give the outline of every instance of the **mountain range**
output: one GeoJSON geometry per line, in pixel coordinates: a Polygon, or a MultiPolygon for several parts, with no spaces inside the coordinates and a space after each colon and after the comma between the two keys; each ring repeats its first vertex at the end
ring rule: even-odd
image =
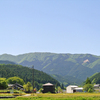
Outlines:
{"type": "MultiPolygon", "coordinates": [[[[32,67],[34,64],[34,68],[41,71],[45,72],[52,75],[52,77],[57,76],[62,77],[67,79],[68,76],[81,80],[86,80],[86,78],[91,76],[92,75],[97,72],[100,72],[100,56],[98,56],[90,54],[68,54],[70,53],[65,54],[49,53],[40,53],[36,52],[38,53],[28,53],[15,56],[13,55],[6,54],[0,55],[0,60],[5,60],[13,62],[17,64],[24,65],[22,66],[32,67]]],[[[59,78],[58,80],[60,80],[59,78]]]]}

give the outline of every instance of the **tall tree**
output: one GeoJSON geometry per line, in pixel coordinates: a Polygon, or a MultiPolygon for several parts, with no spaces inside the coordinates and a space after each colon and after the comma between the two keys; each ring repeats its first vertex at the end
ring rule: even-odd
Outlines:
{"type": "Polygon", "coordinates": [[[89,78],[87,77],[85,84],[91,84],[91,82],[89,78]]]}
{"type": "Polygon", "coordinates": [[[25,91],[30,92],[31,90],[32,85],[31,84],[30,82],[26,82],[28,83],[24,85],[24,87],[25,91]]]}
{"type": "Polygon", "coordinates": [[[0,89],[6,89],[8,86],[6,79],[7,78],[0,78],[0,89]]]}

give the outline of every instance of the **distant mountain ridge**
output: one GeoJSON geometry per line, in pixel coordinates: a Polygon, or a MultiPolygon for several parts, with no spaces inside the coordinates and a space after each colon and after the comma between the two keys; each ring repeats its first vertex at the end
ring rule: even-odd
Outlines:
{"type": "Polygon", "coordinates": [[[10,61],[4,60],[0,60],[0,64],[17,64],[15,63],[10,61]]]}
{"type": "Polygon", "coordinates": [[[7,54],[0,55],[0,60],[8,60],[24,66],[31,67],[33,64],[35,68],[35,69],[46,72],[46,73],[50,74],[54,74],[62,76],[72,76],[78,79],[85,80],[86,80],[86,78],[92,75],[97,72],[99,72],[100,68],[100,56],[93,55],[89,54],[64,54],[48,53],[40,53],[36,52],[38,53],[31,53],[23,54],[15,56],[7,54]]]}

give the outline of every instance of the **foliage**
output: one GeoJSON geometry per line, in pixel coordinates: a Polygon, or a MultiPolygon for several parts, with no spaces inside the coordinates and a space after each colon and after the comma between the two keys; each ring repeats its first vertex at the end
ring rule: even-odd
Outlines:
{"type": "Polygon", "coordinates": [[[88,91],[90,93],[94,92],[93,91],[93,88],[89,88],[88,91]]]}
{"type": "Polygon", "coordinates": [[[31,84],[30,82],[26,82],[28,83],[23,86],[25,90],[26,91],[30,92],[31,90],[32,85],[31,84]]]}
{"type": "Polygon", "coordinates": [[[95,83],[96,84],[100,84],[100,72],[98,73],[96,73],[91,76],[90,79],[93,84],[95,83]]]}
{"type": "Polygon", "coordinates": [[[68,76],[66,75],[73,76],[76,78],[84,80],[88,77],[95,73],[95,72],[99,72],[100,68],[99,65],[100,67],[100,56],[96,56],[89,54],[64,54],[48,53],[26,53],[28,54],[24,54],[16,56],[5,54],[0,56],[0,60],[8,60],[9,57],[9,61],[11,61],[21,65],[31,67],[33,65],[34,65],[36,69],[41,70],[47,73],[51,74],[55,74],[63,76],[68,76]],[[86,61],[88,58],[89,62],[85,62],[84,64],[85,59],[86,61]]]}
{"type": "Polygon", "coordinates": [[[57,75],[55,74],[50,75],[57,80],[62,84],[62,82],[65,87],[66,87],[71,84],[75,85],[79,85],[82,84],[83,80],[79,79],[78,79],[75,77],[66,75],[66,76],[57,75]]]}
{"type": "Polygon", "coordinates": [[[57,87],[57,92],[60,93],[62,93],[62,90],[60,86],[57,87]]]}
{"type": "MultiPolygon", "coordinates": [[[[32,85],[32,81],[33,77],[32,78],[33,74],[32,76],[33,72],[32,68],[24,67],[20,65],[14,65],[10,64],[4,65],[6,64],[0,64],[0,76],[3,77],[8,78],[16,76],[16,77],[20,77],[22,79],[24,80],[22,81],[26,82],[24,83],[31,82],[32,85]]],[[[60,83],[56,80],[47,74],[42,71],[37,71],[39,70],[34,69],[34,87],[36,87],[39,91],[39,87],[40,88],[43,86],[41,85],[49,82],[53,84],[57,84],[57,86],[60,86],[60,83]]],[[[16,81],[15,79],[14,83],[16,81]]],[[[23,85],[23,82],[22,83],[23,85]]]]}
{"type": "Polygon", "coordinates": [[[89,78],[87,77],[85,84],[91,84],[91,82],[89,78]]]}
{"type": "Polygon", "coordinates": [[[93,92],[93,85],[91,84],[87,84],[83,86],[83,91],[90,92],[90,93],[93,92]]]}
{"type": "Polygon", "coordinates": [[[100,93],[79,93],[65,94],[64,93],[52,94],[48,93],[44,94],[39,93],[41,94],[33,94],[36,96],[29,96],[25,97],[27,96],[21,96],[23,97],[19,96],[15,98],[11,98],[13,99],[9,98],[5,99],[6,100],[100,100],[100,93]]]}
{"type": "Polygon", "coordinates": [[[24,85],[24,83],[23,79],[22,79],[18,77],[11,77],[7,79],[7,83],[9,84],[13,84],[17,83],[21,85],[24,85]]]}
{"type": "Polygon", "coordinates": [[[40,88],[39,91],[41,94],[43,90],[43,88],[40,88]]]}
{"type": "Polygon", "coordinates": [[[64,84],[62,82],[61,87],[61,89],[64,89],[64,84]]]}
{"type": "Polygon", "coordinates": [[[6,79],[7,78],[0,78],[0,89],[6,89],[8,86],[6,79]]]}
{"type": "Polygon", "coordinates": [[[16,63],[6,60],[7,61],[1,60],[0,59],[0,64],[16,64],[16,63]]]}

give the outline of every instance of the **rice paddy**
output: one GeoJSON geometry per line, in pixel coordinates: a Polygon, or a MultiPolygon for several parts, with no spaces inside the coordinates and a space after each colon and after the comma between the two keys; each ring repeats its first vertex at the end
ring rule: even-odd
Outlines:
{"type": "Polygon", "coordinates": [[[64,93],[65,94],[61,93],[55,94],[50,94],[48,93],[44,94],[40,93],[42,94],[31,94],[31,96],[19,96],[15,98],[3,99],[0,100],[100,100],[100,93],[74,93],[70,94],[64,93]]]}

